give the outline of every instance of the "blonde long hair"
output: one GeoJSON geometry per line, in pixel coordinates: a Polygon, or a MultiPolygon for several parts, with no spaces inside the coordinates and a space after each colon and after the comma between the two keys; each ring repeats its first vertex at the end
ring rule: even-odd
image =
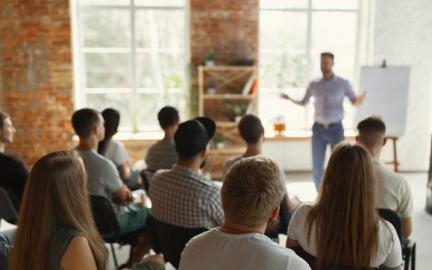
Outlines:
{"type": "Polygon", "coordinates": [[[52,242],[56,224],[68,227],[74,228],[87,238],[98,268],[102,270],[106,270],[107,251],[94,223],[89,204],[87,189],[87,179],[82,162],[76,152],[63,151],[51,153],[38,160],[31,171],[25,190],[22,203],[14,247],[11,252],[9,265],[9,269],[14,270],[47,269],[48,251],[52,242]]]}
{"type": "Polygon", "coordinates": [[[371,158],[365,148],[357,144],[353,145],[346,143],[337,145],[330,158],[322,184],[317,203],[312,209],[307,219],[307,225],[308,239],[310,239],[312,225],[315,225],[317,238],[317,264],[318,270],[325,265],[345,266],[355,269],[368,268],[376,253],[378,242],[378,232],[377,225],[379,218],[375,206],[376,178],[371,158]]]}

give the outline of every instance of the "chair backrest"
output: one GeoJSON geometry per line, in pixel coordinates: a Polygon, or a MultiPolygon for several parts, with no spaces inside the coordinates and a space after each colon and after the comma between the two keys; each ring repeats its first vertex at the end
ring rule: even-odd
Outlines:
{"type": "MultiPolygon", "coordinates": [[[[317,258],[314,256],[305,251],[302,247],[299,246],[297,247],[292,248],[298,256],[305,260],[308,263],[312,270],[317,269],[317,258]]],[[[334,266],[326,265],[321,268],[321,270],[352,270],[354,269],[350,267],[340,266],[334,266]]],[[[368,270],[377,269],[375,268],[363,268],[359,269],[355,269],[358,270],[368,270]]]]}
{"type": "Polygon", "coordinates": [[[140,173],[144,190],[149,194],[150,180],[151,176],[155,173],[154,172],[148,169],[143,169],[140,173]]]}
{"type": "Polygon", "coordinates": [[[149,232],[151,244],[153,249],[158,253],[162,253],[166,261],[171,263],[174,267],[178,268],[179,266],[181,252],[182,252],[186,244],[190,239],[199,234],[208,230],[205,228],[186,228],[173,225],[159,221],[150,215],[147,221],[147,227],[149,232]]]}
{"type": "Polygon", "coordinates": [[[14,205],[8,193],[4,188],[0,187],[0,219],[4,219],[9,220],[14,219],[17,217],[17,213],[14,205]]]}
{"type": "Polygon", "coordinates": [[[118,222],[110,201],[106,198],[102,196],[90,195],[90,200],[91,208],[94,220],[100,234],[105,240],[115,238],[117,238],[119,234],[119,227],[118,222]]]}
{"type": "Polygon", "coordinates": [[[385,220],[386,220],[391,223],[394,227],[398,235],[399,239],[401,242],[402,244],[402,220],[400,215],[396,212],[392,210],[388,209],[387,209],[382,208],[378,209],[379,216],[385,220]]]}

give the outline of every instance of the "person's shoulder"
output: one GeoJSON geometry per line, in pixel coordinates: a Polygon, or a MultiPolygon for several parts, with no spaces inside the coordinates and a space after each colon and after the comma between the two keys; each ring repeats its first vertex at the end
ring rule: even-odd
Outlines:
{"type": "Polygon", "coordinates": [[[0,154],[0,161],[6,166],[10,168],[25,168],[26,170],[26,167],[22,160],[19,157],[12,155],[1,153],[0,154]]]}
{"type": "Polygon", "coordinates": [[[377,228],[379,238],[381,243],[386,246],[387,246],[397,240],[398,236],[396,230],[392,224],[388,221],[381,218],[378,222],[378,230],[377,228]]]}
{"type": "Polygon", "coordinates": [[[210,242],[213,242],[212,238],[214,238],[214,235],[217,234],[216,228],[214,228],[202,233],[195,236],[189,240],[185,247],[185,251],[189,250],[193,250],[197,248],[199,249],[202,247],[208,246],[209,241],[210,242]]]}
{"type": "Polygon", "coordinates": [[[72,238],[62,258],[61,262],[62,266],[70,266],[64,268],[74,267],[78,267],[84,269],[92,269],[92,266],[96,266],[92,251],[88,240],[85,236],[77,235],[72,238]]]}
{"type": "Polygon", "coordinates": [[[378,181],[383,180],[379,178],[385,178],[389,180],[393,186],[399,187],[407,185],[407,182],[405,178],[401,175],[393,171],[385,166],[382,162],[375,160],[374,161],[374,166],[376,170],[378,177],[378,181]]]}

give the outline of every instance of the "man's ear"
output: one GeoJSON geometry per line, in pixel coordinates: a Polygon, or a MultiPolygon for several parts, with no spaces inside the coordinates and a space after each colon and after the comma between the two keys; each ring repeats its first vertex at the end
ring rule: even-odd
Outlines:
{"type": "Polygon", "coordinates": [[[275,221],[279,219],[280,206],[277,206],[276,208],[272,210],[271,215],[269,219],[271,221],[275,221]]]}
{"type": "Polygon", "coordinates": [[[384,137],[383,140],[383,144],[381,145],[385,146],[387,142],[387,137],[384,137]]]}
{"type": "Polygon", "coordinates": [[[207,157],[208,153],[208,147],[206,147],[200,152],[200,156],[203,158],[207,157]]]}
{"type": "Polygon", "coordinates": [[[356,136],[355,139],[356,142],[359,143],[359,136],[356,136]]]}

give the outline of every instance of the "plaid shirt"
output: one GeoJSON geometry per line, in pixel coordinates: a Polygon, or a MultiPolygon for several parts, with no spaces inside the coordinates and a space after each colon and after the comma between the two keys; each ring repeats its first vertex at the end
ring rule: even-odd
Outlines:
{"type": "Polygon", "coordinates": [[[212,180],[188,168],[175,164],[171,170],[166,170],[155,173],[151,179],[150,189],[150,193],[152,204],[151,214],[157,219],[163,222],[182,227],[193,228],[212,228],[222,224],[224,217],[223,211],[221,207],[220,190],[212,180]]]}

